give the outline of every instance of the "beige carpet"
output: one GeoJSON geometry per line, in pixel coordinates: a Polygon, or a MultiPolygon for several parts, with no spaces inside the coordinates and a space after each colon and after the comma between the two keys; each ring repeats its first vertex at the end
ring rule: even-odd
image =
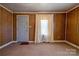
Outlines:
{"type": "Polygon", "coordinates": [[[47,43],[33,44],[25,45],[21,45],[17,43],[18,44],[12,44],[0,50],[0,55],[3,56],[71,56],[75,55],[78,56],[79,54],[79,50],[65,43],[47,43]]]}

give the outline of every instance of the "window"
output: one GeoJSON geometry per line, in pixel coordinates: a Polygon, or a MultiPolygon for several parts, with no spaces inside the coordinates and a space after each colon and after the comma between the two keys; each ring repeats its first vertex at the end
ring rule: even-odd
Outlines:
{"type": "Polygon", "coordinates": [[[41,35],[48,35],[48,20],[41,20],[41,35]]]}

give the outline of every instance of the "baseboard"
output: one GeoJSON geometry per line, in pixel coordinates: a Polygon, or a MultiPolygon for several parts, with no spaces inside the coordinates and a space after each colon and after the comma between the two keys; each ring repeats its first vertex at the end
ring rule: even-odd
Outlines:
{"type": "Polygon", "coordinates": [[[13,43],[17,43],[17,41],[12,41],[13,43]]]}
{"type": "MultiPolygon", "coordinates": [[[[36,43],[33,41],[28,41],[28,43],[36,43]]],[[[13,41],[13,43],[17,43],[19,41],[13,41]]]]}
{"type": "Polygon", "coordinates": [[[65,42],[65,40],[55,40],[52,42],[65,42]]]}
{"type": "Polygon", "coordinates": [[[68,41],[65,41],[65,43],[66,43],[78,49],[79,49],[79,46],[72,43],[68,41]]]}
{"type": "Polygon", "coordinates": [[[33,41],[29,41],[29,43],[36,43],[33,41]]]}
{"type": "MultiPolygon", "coordinates": [[[[49,43],[60,42],[65,42],[65,40],[55,40],[48,42],[49,43]]],[[[40,43],[38,42],[33,42],[36,43],[40,43]]]]}
{"type": "Polygon", "coordinates": [[[16,41],[11,41],[1,46],[0,45],[0,49],[1,49],[15,42],[16,41]]]}
{"type": "MultiPolygon", "coordinates": [[[[55,40],[52,42],[64,42],[74,47],[79,49],[79,46],[72,43],[68,41],[64,40],[55,40]]],[[[13,43],[17,43],[17,41],[12,41],[10,42],[9,42],[1,46],[0,45],[0,49],[1,49],[13,43]]],[[[29,41],[29,43],[36,43],[33,41],[29,41]]]]}

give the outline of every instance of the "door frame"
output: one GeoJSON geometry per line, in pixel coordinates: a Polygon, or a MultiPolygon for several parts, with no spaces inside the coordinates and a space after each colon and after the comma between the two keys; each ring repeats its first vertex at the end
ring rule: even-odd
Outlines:
{"type": "MultiPolygon", "coordinates": [[[[36,22],[35,22],[35,43],[40,43],[41,41],[39,41],[39,35],[38,35],[39,27],[38,26],[39,26],[39,19],[38,18],[39,15],[46,15],[46,14],[36,14],[36,22]]],[[[51,20],[50,21],[48,21],[48,25],[49,25],[49,22],[52,24],[50,25],[51,30],[50,31],[52,31],[50,32],[51,35],[50,35],[50,40],[48,42],[54,42],[54,23],[53,22],[54,22],[54,14],[47,14],[47,15],[51,15],[51,20]],[[51,22],[52,22],[52,23],[51,22]]],[[[49,31],[49,28],[48,31],[49,31]]],[[[49,26],[48,26],[49,27],[49,26]]]]}
{"type": "MultiPolygon", "coordinates": [[[[27,16],[28,18],[28,25],[29,25],[29,19],[29,15],[16,15],[16,40],[18,43],[17,38],[17,17],[20,16],[27,16]]],[[[28,27],[29,28],[28,31],[29,31],[30,28],[29,27],[29,26],[28,27]]],[[[28,38],[28,43],[29,41],[29,37],[28,38]]],[[[28,32],[28,37],[29,35],[29,34],[28,32]]]]}

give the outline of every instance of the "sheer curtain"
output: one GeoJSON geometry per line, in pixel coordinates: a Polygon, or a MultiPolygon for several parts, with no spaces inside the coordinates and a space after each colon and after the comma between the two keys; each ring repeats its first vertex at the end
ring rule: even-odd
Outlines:
{"type": "Polygon", "coordinates": [[[45,42],[52,42],[53,40],[53,14],[36,14],[36,25],[35,29],[36,27],[35,32],[35,41],[36,43],[45,42]]]}

